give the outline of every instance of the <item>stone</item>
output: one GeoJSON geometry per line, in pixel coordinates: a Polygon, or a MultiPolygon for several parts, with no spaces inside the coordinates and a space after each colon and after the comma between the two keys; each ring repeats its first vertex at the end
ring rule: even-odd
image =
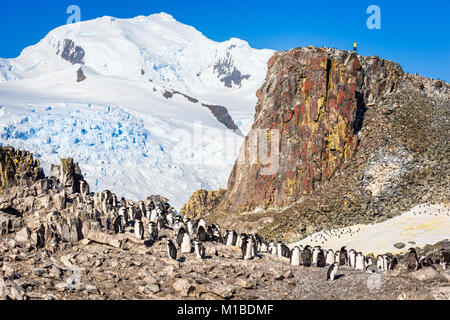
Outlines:
{"type": "Polygon", "coordinates": [[[402,249],[405,248],[406,245],[403,243],[398,243],[394,244],[394,247],[398,249],[402,249]]]}
{"type": "Polygon", "coordinates": [[[98,294],[99,292],[99,290],[97,289],[98,288],[92,285],[88,284],[85,287],[86,291],[91,294],[98,294]]]}
{"type": "Polygon", "coordinates": [[[173,289],[179,294],[183,297],[187,297],[189,294],[194,288],[187,280],[183,279],[176,279],[172,284],[173,289]]]}
{"type": "Polygon", "coordinates": [[[438,277],[439,277],[439,272],[432,267],[426,267],[410,273],[409,276],[415,279],[422,281],[427,281],[432,280],[438,277]]]}
{"type": "Polygon", "coordinates": [[[220,284],[216,284],[212,290],[213,293],[225,299],[230,299],[233,295],[235,291],[235,287],[228,285],[220,284]]]}
{"type": "Polygon", "coordinates": [[[24,243],[29,241],[30,239],[31,233],[29,229],[28,228],[24,228],[22,229],[16,233],[15,240],[20,243],[24,243]]]}

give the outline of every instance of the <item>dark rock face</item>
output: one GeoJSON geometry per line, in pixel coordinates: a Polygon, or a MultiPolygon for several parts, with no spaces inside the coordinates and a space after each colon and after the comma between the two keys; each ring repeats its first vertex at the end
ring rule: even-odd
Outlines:
{"type": "MultiPolygon", "coordinates": [[[[202,103],[203,106],[209,109],[216,119],[226,127],[226,128],[231,130],[238,135],[243,136],[241,131],[232,118],[225,107],[217,105],[210,105],[202,103]]],[[[171,99],[175,95],[180,95],[187,99],[190,103],[199,103],[200,101],[194,98],[180,92],[174,90],[168,91],[166,90],[162,95],[167,99],[171,99]]]]}
{"type": "Polygon", "coordinates": [[[76,46],[74,42],[73,41],[69,39],[65,39],[64,41],[62,50],[61,55],[62,58],[67,61],[74,65],[75,64],[84,64],[85,52],[83,48],[79,46],[76,46]]]}
{"type": "Polygon", "coordinates": [[[279,240],[296,241],[315,231],[360,223],[370,223],[390,218],[421,203],[448,201],[449,165],[449,149],[448,106],[450,102],[450,85],[441,81],[441,87],[433,80],[404,73],[398,64],[375,57],[363,57],[350,52],[324,48],[305,47],[275,54],[269,61],[266,81],[257,94],[258,100],[253,128],[259,135],[259,146],[267,144],[269,156],[278,151],[279,157],[274,156],[269,163],[250,159],[250,148],[254,142],[252,134],[248,136],[230,176],[227,191],[219,205],[209,212],[209,221],[237,228],[249,224],[253,231],[259,230],[262,235],[279,240]],[[270,149],[272,139],[278,131],[280,140],[278,148],[270,149]],[[258,218],[248,215],[240,215],[236,213],[259,211],[258,218]],[[266,168],[277,167],[274,173],[267,174],[266,168]]]}
{"type": "Polygon", "coordinates": [[[79,70],[78,68],[77,75],[77,82],[81,82],[87,79],[86,78],[86,77],[83,72],[82,68],[80,68],[79,70]]]}
{"type": "Polygon", "coordinates": [[[218,76],[221,82],[223,82],[226,87],[231,88],[234,86],[241,87],[243,80],[248,80],[250,77],[250,75],[244,75],[238,70],[235,68],[232,56],[228,53],[227,57],[222,60],[219,60],[214,66],[214,71],[218,76]]]}
{"type": "Polygon", "coordinates": [[[204,106],[208,108],[220,123],[222,123],[226,128],[231,130],[235,132],[237,134],[241,136],[243,136],[242,132],[241,131],[229,114],[227,109],[225,107],[216,105],[212,105],[202,104],[204,106]]]}

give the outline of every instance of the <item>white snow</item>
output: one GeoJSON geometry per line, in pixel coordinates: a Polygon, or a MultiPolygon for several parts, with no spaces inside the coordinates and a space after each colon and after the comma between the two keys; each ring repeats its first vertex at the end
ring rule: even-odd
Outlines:
{"type": "Polygon", "coordinates": [[[394,254],[405,252],[411,247],[422,247],[428,244],[434,244],[440,241],[450,238],[450,204],[445,204],[437,205],[421,204],[406,212],[401,215],[377,224],[369,225],[356,225],[349,227],[319,232],[311,235],[299,242],[289,245],[292,248],[297,245],[309,245],[314,246],[319,245],[327,249],[339,250],[343,246],[360,251],[364,254],[372,253],[376,255],[390,252],[394,254]],[[404,243],[406,246],[402,249],[398,249],[393,246],[397,243],[404,243]]]}
{"type": "Polygon", "coordinates": [[[0,143],[31,151],[40,159],[47,173],[51,163],[58,163],[61,157],[73,157],[80,165],[93,191],[108,190],[135,200],[141,199],[151,194],[160,194],[169,198],[178,210],[195,190],[224,188],[242,143],[243,139],[220,123],[202,103],[225,106],[236,124],[245,135],[253,122],[256,100],[255,92],[262,85],[267,69],[267,61],[274,51],[251,49],[247,42],[234,38],[224,42],[216,42],[208,39],[192,27],[177,22],[172,16],[163,13],[146,17],[142,16],[131,19],[119,19],[108,17],[63,26],[52,31],[36,45],[26,48],[17,59],[0,59],[0,143]],[[61,58],[65,38],[71,40],[85,51],[84,64],[72,64],[61,58]],[[227,88],[214,66],[221,61],[225,61],[224,67],[230,74],[235,68],[245,76],[240,83],[227,88]],[[200,101],[195,104],[179,94],[167,100],[163,95],[165,91],[174,89],[200,101]],[[86,81],[77,82],[76,71],[82,68],[86,81]]]}

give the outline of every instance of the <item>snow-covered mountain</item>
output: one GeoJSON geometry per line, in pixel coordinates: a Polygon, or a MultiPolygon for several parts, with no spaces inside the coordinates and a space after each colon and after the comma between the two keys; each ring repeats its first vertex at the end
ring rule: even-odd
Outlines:
{"type": "Polygon", "coordinates": [[[170,15],[162,13],[146,17],[142,16],[131,19],[119,19],[108,17],[62,26],[52,31],[36,45],[26,48],[16,59],[0,59],[0,143],[26,149],[35,153],[47,171],[51,163],[57,163],[61,157],[73,157],[78,161],[92,189],[97,191],[108,188],[119,195],[139,199],[151,194],[161,194],[169,197],[174,205],[178,208],[187,201],[192,192],[201,188],[212,189],[224,187],[243,140],[253,121],[256,99],[255,92],[262,85],[267,69],[267,61],[274,51],[252,49],[247,42],[237,39],[221,42],[209,40],[194,28],[178,22],[170,15]]]}

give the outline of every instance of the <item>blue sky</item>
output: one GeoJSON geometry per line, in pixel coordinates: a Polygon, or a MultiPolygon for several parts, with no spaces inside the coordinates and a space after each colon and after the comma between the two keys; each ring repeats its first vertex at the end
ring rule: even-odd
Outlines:
{"type": "Polygon", "coordinates": [[[125,1],[97,0],[42,0],[38,1],[20,0],[3,0],[0,9],[0,57],[9,58],[18,56],[25,47],[35,44],[53,29],[65,23],[68,16],[65,11],[69,5],[75,4],[81,8],[81,20],[87,20],[106,15],[125,18],[162,12],[167,12],[183,23],[194,26],[206,36],[217,41],[223,41],[235,36],[248,41],[252,47],[285,50],[295,47],[309,45],[334,47],[341,49],[351,49],[354,41],[358,42],[360,54],[377,55],[400,63],[405,71],[450,81],[450,37],[449,33],[450,9],[450,0],[408,1],[397,0],[381,1],[372,0],[322,1],[286,0],[282,1],[250,0],[205,1],[183,0],[129,0],[125,1]],[[365,12],[369,5],[378,5],[381,10],[381,30],[370,30],[365,26],[369,15],[365,12]]]}

